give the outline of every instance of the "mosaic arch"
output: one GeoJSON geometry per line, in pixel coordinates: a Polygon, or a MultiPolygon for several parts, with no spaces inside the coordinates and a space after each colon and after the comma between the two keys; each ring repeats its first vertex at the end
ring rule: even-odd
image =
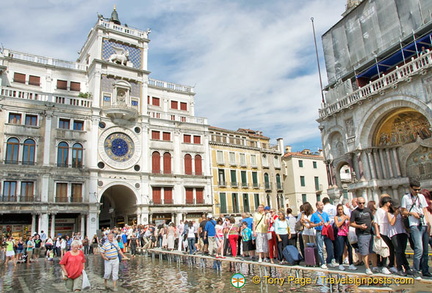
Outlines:
{"type": "Polygon", "coordinates": [[[402,145],[416,141],[418,137],[425,139],[432,137],[431,127],[427,118],[420,113],[410,108],[401,108],[386,116],[378,126],[373,142],[374,146],[387,146],[402,145]]]}

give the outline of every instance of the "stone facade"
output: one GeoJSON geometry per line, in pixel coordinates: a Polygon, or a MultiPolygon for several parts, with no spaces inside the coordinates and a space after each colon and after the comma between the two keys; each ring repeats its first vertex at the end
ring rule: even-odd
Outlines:
{"type": "Polygon", "coordinates": [[[149,32],[122,26],[117,18],[106,19],[100,16],[89,34],[76,63],[4,49],[0,55],[0,115],[1,185],[0,224],[22,234],[43,230],[53,235],[78,231],[91,236],[101,227],[127,224],[169,221],[177,222],[186,218],[198,218],[201,214],[212,211],[208,126],[206,119],[194,116],[194,91],[192,87],[151,79],[147,67],[149,32]]]}
{"type": "Polygon", "coordinates": [[[345,189],[352,196],[363,196],[370,200],[378,202],[380,194],[385,193],[399,199],[408,189],[409,178],[414,178],[420,181],[423,187],[432,189],[432,131],[431,127],[432,107],[431,77],[432,57],[431,46],[432,18],[418,10],[410,23],[414,26],[408,32],[405,28],[407,19],[401,17],[415,10],[428,8],[419,6],[418,1],[404,1],[403,5],[397,1],[378,0],[380,1],[364,1],[344,15],[343,19],[323,35],[326,62],[332,70],[328,72],[330,83],[326,88],[326,100],[320,110],[319,121],[329,179],[329,195],[337,200],[345,189]],[[387,30],[375,30],[373,34],[363,35],[364,39],[358,41],[366,46],[375,46],[375,56],[372,54],[360,60],[358,54],[361,49],[357,48],[346,48],[343,44],[361,29],[357,20],[362,20],[364,26],[373,25],[383,21],[394,24],[387,30]],[[346,54],[340,55],[339,45],[344,46],[346,54]]]}

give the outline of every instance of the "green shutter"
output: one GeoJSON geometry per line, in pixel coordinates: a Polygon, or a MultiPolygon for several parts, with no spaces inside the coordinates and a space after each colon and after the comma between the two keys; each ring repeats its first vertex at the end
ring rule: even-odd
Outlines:
{"type": "Polygon", "coordinates": [[[227,213],[226,196],[226,194],[224,193],[220,193],[219,198],[220,196],[220,213],[227,213]]]}

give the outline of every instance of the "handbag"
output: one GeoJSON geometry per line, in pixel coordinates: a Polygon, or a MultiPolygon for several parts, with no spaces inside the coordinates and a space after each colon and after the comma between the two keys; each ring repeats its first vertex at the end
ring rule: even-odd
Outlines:
{"type": "Polygon", "coordinates": [[[90,288],[91,286],[88,276],[85,270],[83,270],[82,273],[83,278],[81,279],[83,279],[82,284],[82,290],[84,290],[90,288]]]}
{"type": "Polygon", "coordinates": [[[304,229],[304,227],[300,220],[298,220],[295,224],[295,232],[298,233],[303,231],[304,229]]]}
{"type": "MultiPolygon", "coordinates": [[[[326,226],[324,223],[321,233],[322,235],[327,237],[331,240],[334,241],[335,239],[335,233],[331,224],[327,224],[326,226]]],[[[325,222],[324,221],[320,214],[318,212],[317,214],[323,222],[325,222]]]]}

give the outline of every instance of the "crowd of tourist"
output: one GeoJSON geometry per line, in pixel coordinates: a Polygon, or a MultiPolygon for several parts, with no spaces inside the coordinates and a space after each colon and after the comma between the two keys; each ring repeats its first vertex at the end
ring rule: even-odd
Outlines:
{"type": "MultiPolygon", "coordinates": [[[[432,209],[430,193],[425,189],[421,190],[419,182],[412,180],[410,184],[410,192],[403,196],[401,202],[385,193],[381,195],[378,204],[372,200],[366,202],[364,197],[358,197],[350,201],[345,200],[336,206],[330,203],[329,198],[325,198],[313,207],[309,202],[302,203],[299,214],[294,216],[291,209],[277,210],[261,204],[254,213],[242,213],[241,218],[223,214],[216,218],[210,213],[195,221],[182,221],[177,225],[169,223],[127,226],[103,230],[100,237],[94,235],[91,239],[76,232],[70,236],[48,237],[43,231],[25,239],[15,239],[11,236],[4,240],[5,263],[30,262],[38,259],[41,253],[41,248],[45,246],[44,255],[49,260],[56,256],[62,258],[69,252],[77,256],[73,249],[75,244],[82,248],[83,255],[101,253],[107,263],[105,267],[107,272],[114,272],[119,269],[111,261],[110,256],[118,249],[117,255],[124,257],[126,252],[133,257],[152,248],[158,248],[190,254],[199,254],[221,258],[232,257],[253,261],[286,264],[287,260],[284,256],[284,251],[288,245],[296,247],[303,258],[307,258],[307,247],[314,247],[317,252],[316,265],[324,269],[335,267],[341,270],[356,270],[358,265],[364,265],[366,274],[378,272],[385,274],[410,275],[418,279],[422,277],[431,277],[428,265],[428,248],[431,237],[432,209]],[[406,255],[408,244],[413,252],[412,265],[408,262],[406,255]]],[[[114,282],[118,276],[113,273],[114,282]]]]}

